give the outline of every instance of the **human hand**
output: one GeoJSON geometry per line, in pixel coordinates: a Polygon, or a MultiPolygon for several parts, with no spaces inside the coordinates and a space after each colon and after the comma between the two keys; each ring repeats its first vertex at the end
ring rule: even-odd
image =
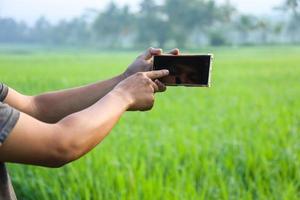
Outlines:
{"type": "Polygon", "coordinates": [[[154,92],[160,92],[165,90],[161,90],[157,79],[168,75],[169,74],[168,70],[158,70],[160,71],[139,72],[133,75],[119,83],[112,91],[120,95],[128,101],[129,106],[128,110],[137,111],[135,110],[143,111],[150,110],[153,106],[155,97],[154,96],[154,92]]]}
{"type": "MultiPolygon", "coordinates": [[[[123,74],[124,74],[125,78],[127,78],[132,75],[138,72],[144,72],[153,70],[153,56],[157,55],[161,55],[163,53],[162,49],[158,48],[153,48],[151,47],[142,54],[136,58],[136,60],[130,65],[129,66],[123,74]]],[[[179,54],[179,50],[177,48],[172,50],[167,54],[177,55],[179,54]]]]}

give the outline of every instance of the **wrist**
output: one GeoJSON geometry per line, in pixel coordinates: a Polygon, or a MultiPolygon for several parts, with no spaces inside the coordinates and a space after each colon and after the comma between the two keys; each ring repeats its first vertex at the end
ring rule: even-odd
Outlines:
{"type": "Polygon", "coordinates": [[[124,72],[117,77],[119,81],[117,82],[120,82],[124,80],[129,77],[126,71],[124,72]]]}
{"type": "Polygon", "coordinates": [[[110,92],[110,95],[114,96],[113,97],[113,98],[118,99],[126,106],[126,110],[130,108],[133,103],[133,99],[130,95],[129,93],[124,90],[119,88],[116,88],[114,89],[110,92]]]}
{"type": "Polygon", "coordinates": [[[122,74],[122,75],[124,78],[125,79],[129,77],[135,73],[130,69],[128,67],[122,74]]]}

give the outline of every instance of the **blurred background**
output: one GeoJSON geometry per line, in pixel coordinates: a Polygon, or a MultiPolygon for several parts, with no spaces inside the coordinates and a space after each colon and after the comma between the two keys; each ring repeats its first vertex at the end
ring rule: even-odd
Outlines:
{"type": "Polygon", "coordinates": [[[141,0],[103,1],[91,0],[61,1],[57,0],[49,1],[29,0],[25,1],[17,0],[0,0],[0,44],[18,44],[60,47],[88,47],[105,49],[136,49],[149,46],[191,48],[197,48],[205,46],[228,46],[253,45],[296,44],[300,42],[300,18],[298,0],[270,0],[266,1],[254,0],[166,0],[162,1],[148,0],[141,0]]]}
{"type": "Polygon", "coordinates": [[[166,0],[162,1],[144,0],[71,0],[0,0],[0,81],[26,95],[36,95],[44,92],[79,86],[106,79],[124,72],[127,66],[142,52],[150,46],[164,48],[165,52],[174,47],[179,47],[183,53],[214,53],[214,58],[211,88],[168,87],[168,91],[156,95],[155,107],[149,112],[127,112],[105,140],[86,156],[59,169],[52,169],[16,164],[8,164],[9,169],[15,190],[19,199],[30,200],[75,200],[79,199],[112,200],[196,200],[219,199],[300,200],[300,194],[300,63],[300,0],[166,0]]]}

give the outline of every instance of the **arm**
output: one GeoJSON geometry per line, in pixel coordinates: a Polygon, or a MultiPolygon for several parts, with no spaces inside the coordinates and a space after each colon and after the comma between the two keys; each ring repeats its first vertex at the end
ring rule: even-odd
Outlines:
{"type": "Polygon", "coordinates": [[[14,90],[10,88],[7,96],[4,102],[17,109],[31,116],[44,122],[51,123],[57,122],[66,116],[72,113],[77,112],[86,108],[92,105],[107,94],[110,91],[121,81],[125,78],[121,75],[108,80],[99,82],[85,86],[64,90],[46,93],[35,96],[28,96],[21,94],[14,90]]]}
{"type": "Polygon", "coordinates": [[[19,120],[13,130],[0,148],[0,162],[12,162],[29,164],[52,167],[58,167],[77,159],[88,152],[99,143],[103,140],[103,139],[110,131],[124,112],[128,109],[139,110],[149,110],[153,106],[154,98],[154,92],[158,91],[158,86],[150,79],[154,79],[168,75],[166,70],[143,73],[139,73],[123,81],[104,97],[92,106],[82,111],[70,115],[55,124],[48,124],[37,120],[26,114],[21,113],[19,120]]]}
{"type": "MultiPolygon", "coordinates": [[[[113,89],[117,84],[126,78],[140,71],[148,71],[152,69],[151,59],[153,55],[157,55],[161,54],[162,50],[158,49],[149,48],[146,52],[140,55],[128,68],[124,73],[111,79],[92,84],[86,86],[65,90],[47,93],[35,96],[29,96],[23,95],[19,93],[12,89],[10,89],[7,97],[4,102],[19,110],[31,116],[44,122],[51,123],[57,122],[66,116],[72,113],[77,112],[91,106],[113,89]]],[[[170,53],[175,55],[178,54],[178,50],[174,48],[170,53]]]]}
{"type": "Polygon", "coordinates": [[[59,167],[80,157],[97,145],[108,133],[128,107],[128,102],[116,93],[112,92],[91,107],[78,113],[73,114],[67,117],[55,124],[48,124],[37,120],[26,114],[21,113],[19,120],[12,132],[4,143],[0,148],[0,162],[13,162],[38,165],[52,167],[59,167]]]}

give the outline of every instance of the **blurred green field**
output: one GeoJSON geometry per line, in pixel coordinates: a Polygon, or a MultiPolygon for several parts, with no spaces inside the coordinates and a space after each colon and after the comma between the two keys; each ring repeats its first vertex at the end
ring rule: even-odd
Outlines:
{"type": "MultiPolygon", "coordinates": [[[[300,47],[263,47],[223,48],[207,50],[215,54],[211,88],[189,88],[181,87],[169,88],[166,93],[157,95],[155,107],[151,112],[126,113],[119,123],[102,143],[89,154],[78,161],[59,169],[50,169],[12,164],[9,165],[11,176],[19,199],[57,199],[89,199],[104,200],[125,199],[131,200],[138,199],[146,200],[167,199],[175,200],[222,199],[300,199],[300,47]]],[[[10,86],[26,94],[36,94],[40,92],[76,86],[107,78],[122,72],[131,61],[136,57],[137,53],[123,53],[53,52],[5,53],[0,52],[0,79],[10,86]]]]}

